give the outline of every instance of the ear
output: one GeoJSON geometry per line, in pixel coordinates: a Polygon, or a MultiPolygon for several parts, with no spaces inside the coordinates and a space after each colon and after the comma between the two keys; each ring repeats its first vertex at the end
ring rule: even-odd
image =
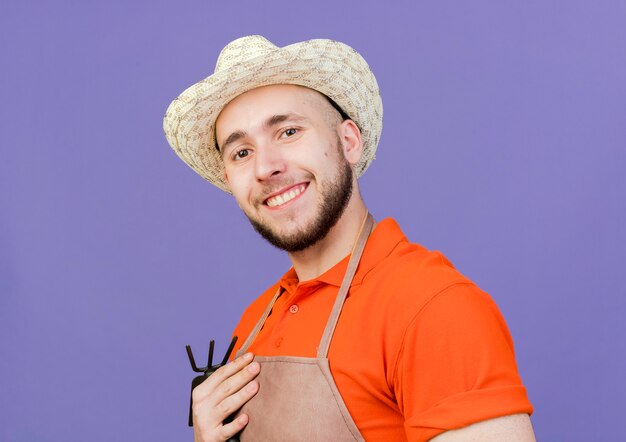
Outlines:
{"type": "Polygon", "coordinates": [[[229,183],[228,175],[225,169],[224,168],[223,173],[224,180],[231,194],[231,195],[237,204],[240,209],[243,210],[242,206],[232,194],[232,190],[230,186],[230,181],[229,183]]]}
{"type": "Polygon", "coordinates": [[[346,159],[353,166],[359,162],[361,158],[363,149],[363,145],[361,137],[361,133],[357,125],[353,121],[348,119],[343,121],[338,128],[338,134],[342,142],[343,152],[346,159]]]}
{"type": "Polygon", "coordinates": [[[226,184],[226,185],[231,192],[232,194],[232,190],[230,189],[230,185],[229,178],[227,172],[225,168],[223,168],[223,178],[226,184]]]}

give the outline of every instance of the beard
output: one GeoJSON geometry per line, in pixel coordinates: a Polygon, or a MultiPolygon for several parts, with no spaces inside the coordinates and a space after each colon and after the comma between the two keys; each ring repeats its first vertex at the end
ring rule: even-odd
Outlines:
{"type": "Polygon", "coordinates": [[[342,160],[338,167],[337,173],[333,180],[320,187],[320,192],[322,200],[314,217],[306,226],[293,233],[287,234],[281,234],[276,232],[267,224],[246,214],[253,228],[266,240],[274,246],[289,253],[302,251],[312,246],[324,238],[340,219],[347,206],[353,191],[353,172],[352,168],[342,155],[342,160]]]}

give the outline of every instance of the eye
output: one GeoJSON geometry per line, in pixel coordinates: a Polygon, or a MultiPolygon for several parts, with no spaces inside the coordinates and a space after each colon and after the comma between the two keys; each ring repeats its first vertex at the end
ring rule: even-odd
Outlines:
{"type": "Polygon", "coordinates": [[[281,133],[281,138],[287,138],[291,137],[297,133],[298,133],[298,129],[294,128],[288,128],[281,133]]]}
{"type": "Polygon", "coordinates": [[[249,155],[249,150],[244,148],[245,149],[240,149],[235,152],[234,157],[235,160],[239,160],[243,159],[249,155]]]}

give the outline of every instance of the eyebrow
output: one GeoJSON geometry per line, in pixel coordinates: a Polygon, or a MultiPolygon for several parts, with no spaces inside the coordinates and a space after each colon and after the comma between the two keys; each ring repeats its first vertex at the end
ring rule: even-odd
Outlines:
{"type": "MultiPolygon", "coordinates": [[[[286,121],[300,122],[307,121],[307,118],[299,114],[291,112],[292,113],[274,115],[270,117],[264,122],[263,127],[266,128],[271,128],[286,121]]],[[[247,136],[246,132],[242,130],[236,130],[229,135],[226,139],[221,147],[216,143],[218,150],[224,153],[229,145],[236,142],[241,139],[247,136]]]]}
{"type": "Polygon", "coordinates": [[[296,113],[290,113],[284,114],[275,115],[269,118],[266,121],[264,125],[266,128],[270,128],[276,125],[288,121],[300,122],[308,120],[305,117],[296,113]]]}
{"type": "Polygon", "coordinates": [[[217,149],[223,153],[227,150],[226,149],[230,144],[234,143],[240,139],[245,137],[247,135],[246,132],[238,130],[230,134],[227,138],[224,143],[221,147],[216,143],[217,149]]]}

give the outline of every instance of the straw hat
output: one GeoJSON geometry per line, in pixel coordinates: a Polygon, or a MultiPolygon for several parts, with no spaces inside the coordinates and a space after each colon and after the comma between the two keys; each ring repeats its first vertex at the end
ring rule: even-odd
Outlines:
{"type": "Polygon", "coordinates": [[[222,50],[216,64],[215,72],[210,76],[188,88],[169,105],[164,118],[164,131],[169,143],[179,157],[201,176],[224,191],[230,192],[224,179],[222,156],[215,146],[215,121],[224,107],[234,98],[251,89],[271,84],[291,84],[304,86],[320,92],[333,100],[361,129],[363,144],[363,156],[354,169],[359,177],[373,160],[382,129],[382,103],[376,79],[364,59],[351,47],[336,41],[320,39],[306,41],[279,48],[261,36],[246,36],[233,41],[222,50]]]}

